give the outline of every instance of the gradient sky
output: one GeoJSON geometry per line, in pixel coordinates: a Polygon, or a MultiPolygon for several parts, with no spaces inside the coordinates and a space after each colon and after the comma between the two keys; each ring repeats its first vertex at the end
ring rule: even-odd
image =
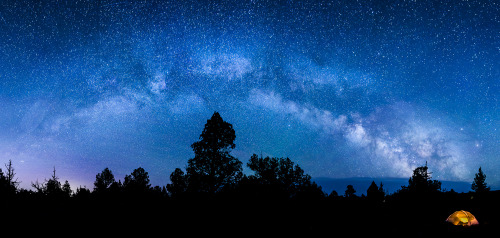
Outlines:
{"type": "Polygon", "coordinates": [[[177,167],[184,168],[193,154],[190,145],[197,140],[207,119],[216,111],[234,127],[237,136],[232,154],[245,164],[253,153],[278,157],[289,157],[314,177],[410,177],[413,168],[427,163],[436,180],[470,181],[481,165],[490,185],[500,184],[500,109],[500,7],[497,1],[356,1],[352,0],[340,1],[176,1],[21,1],[5,0],[0,2],[0,161],[2,165],[11,159],[23,188],[30,188],[30,182],[50,178],[54,165],[61,180],[69,180],[73,189],[81,185],[92,189],[96,174],[108,166],[119,180],[139,166],[148,171],[153,185],[167,185],[170,173],[177,167]]]}

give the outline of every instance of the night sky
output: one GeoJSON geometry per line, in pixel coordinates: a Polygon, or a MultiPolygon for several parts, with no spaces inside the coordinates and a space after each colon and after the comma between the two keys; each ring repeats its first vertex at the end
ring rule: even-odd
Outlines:
{"type": "Polygon", "coordinates": [[[29,188],[31,182],[50,178],[54,166],[61,181],[69,180],[73,189],[82,186],[93,188],[94,176],[108,166],[119,180],[139,166],[149,172],[152,185],[164,186],[169,182],[169,174],[178,167],[183,169],[194,155],[190,145],[198,139],[207,120],[216,111],[235,128],[237,146],[231,153],[245,164],[253,153],[277,157],[289,157],[313,177],[345,178],[350,177],[410,177],[413,169],[427,162],[434,179],[471,182],[480,165],[490,185],[500,184],[500,7],[498,1],[369,1],[365,0],[327,1],[147,1],[23,1],[5,0],[0,2],[0,162],[12,161],[22,188],[29,188]]]}

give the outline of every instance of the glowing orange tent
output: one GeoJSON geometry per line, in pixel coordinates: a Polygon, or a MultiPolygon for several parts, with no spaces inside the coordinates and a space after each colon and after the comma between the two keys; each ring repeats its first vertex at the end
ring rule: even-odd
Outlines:
{"type": "Polygon", "coordinates": [[[462,211],[457,211],[450,215],[446,220],[448,222],[452,223],[453,225],[468,226],[479,225],[479,223],[477,219],[471,213],[467,211],[461,210],[462,211]]]}

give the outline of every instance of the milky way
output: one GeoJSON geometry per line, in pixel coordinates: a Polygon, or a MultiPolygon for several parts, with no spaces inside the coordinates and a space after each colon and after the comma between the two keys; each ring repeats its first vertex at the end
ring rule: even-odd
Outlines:
{"type": "Polygon", "coordinates": [[[118,179],[140,166],[148,170],[153,186],[169,184],[169,175],[177,167],[184,168],[193,154],[190,145],[197,140],[207,119],[216,111],[234,127],[237,136],[232,154],[245,163],[253,153],[266,156],[289,157],[314,177],[409,177],[415,167],[428,163],[434,178],[442,180],[470,181],[481,165],[492,185],[500,183],[500,144],[498,100],[500,96],[500,6],[494,1],[251,1],[209,3],[205,1],[90,1],[45,1],[38,3],[3,1],[0,5],[0,161],[5,164],[11,158],[22,186],[28,188],[31,181],[48,179],[54,166],[61,180],[69,180],[73,188],[83,185],[91,188],[96,174],[108,166],[118,179]]]}

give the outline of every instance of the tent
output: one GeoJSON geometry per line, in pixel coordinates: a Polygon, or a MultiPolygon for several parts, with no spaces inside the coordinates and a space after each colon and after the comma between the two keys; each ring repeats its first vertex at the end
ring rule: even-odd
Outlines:
{"type": "Polygon", "coordinates": [[[458,226],[468,226],[479,225],[479,223],[477,219],[471,213],[467,211],[461,210],[462,211],[457,211],[450,215],[446,220],[446,221],[458,226]]]}

